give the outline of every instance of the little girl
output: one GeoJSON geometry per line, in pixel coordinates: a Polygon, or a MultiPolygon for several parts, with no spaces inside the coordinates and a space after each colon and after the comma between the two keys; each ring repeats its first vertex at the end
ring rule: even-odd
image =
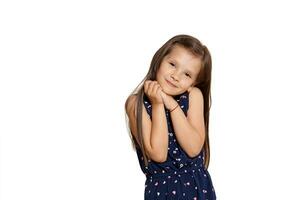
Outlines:
{"type": "Polygon", "coordinates": [[[170,39],[157,51],[152,59],[149,71],[144,79],[127,99],[125,105],[126,113],[129,119],[130,137],[135,148],[141,169],[146,176],[144,195],[144,200],[212,200],[216,199],[216,195],[210,175],[207,170],[209,163],[210,156],[209,139],[209,121],[211,73],[211,57],[207,47],[194,37],[187,35],[177,35],[170,39]],[[138,87],[142,84],[143,87],[138,87]]]}

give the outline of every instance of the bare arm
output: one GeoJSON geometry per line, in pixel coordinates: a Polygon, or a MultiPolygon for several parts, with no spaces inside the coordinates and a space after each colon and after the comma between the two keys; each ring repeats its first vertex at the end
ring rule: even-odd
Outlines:
{"type": "Polygon", "coordinates": [[[190,93],[190,100],[188,113],[186,117],[182,109],[178,108],[171,112],[171,117],[175,134],[180,145],[185,151],[189,157],[193,158],[199,154],[203,146],[205,137],[205,129],[203,113],[203,99],[201,91],[197,88],[194,88],[190,93]]]}
{"type": "Polygon", "coordinates": [[[164,106],[164,104],[153,104],[152,107],[152,124],[150,138],[150,145],[153,151],[157,156],[158,157],[158,161],[163,162],[167,159],[168,147],[168,130],[166,116],[164,106]]]}
{"type": "MultiPolygon", "coordinates": [[[[164,104],[152,104],[152,122],[146,110],[145,106],[142,106],[143,111],[142,112],[142,124],[144,140],[143,141],[145,148],[147,156],[153,160],[157,162],[163,162],[167,159],[168,145],[168,132],[166,119],[165,115],[164,104]]],[[[132,135],[133,135],[139,144],[141,146],[137,138],[136,112],[135,110],[136,100],[136,96],[133,95],[128,98],[126,106],[126,112],[129,118],[130,127],[132,135]]]]}

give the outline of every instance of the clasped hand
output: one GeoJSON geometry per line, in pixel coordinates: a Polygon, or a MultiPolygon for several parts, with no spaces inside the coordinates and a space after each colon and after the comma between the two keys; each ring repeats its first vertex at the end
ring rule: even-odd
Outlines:
{"type": "Polygon", "coordinates": [[[169,110],[173,108],[178,104],[175,99],[171,96],[167,94],[163,91],[161,87],[157,81],[146,80],[144,84],[144,91],[145,93],[148,97],[151,102],[151,104],[164,104],[167,109],[169,110]]]}

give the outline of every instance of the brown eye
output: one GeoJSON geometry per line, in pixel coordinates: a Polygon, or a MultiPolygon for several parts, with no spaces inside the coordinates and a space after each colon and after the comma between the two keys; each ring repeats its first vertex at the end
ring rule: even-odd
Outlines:
{"type": "Polygon", "coordinates": [[[192,77],[187,73],[185,74],[189,77],[192,77]]]}
{"type": "Polygon", "coordinates": [[[169,63],[173,66],[176,66],[172,63],[169,63]]]}

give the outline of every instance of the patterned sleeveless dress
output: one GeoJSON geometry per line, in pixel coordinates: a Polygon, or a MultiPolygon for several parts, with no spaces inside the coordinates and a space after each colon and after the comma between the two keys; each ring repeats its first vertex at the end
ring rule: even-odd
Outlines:
{"type": "MultiPolygon", "coordinates": [[[[137,151],[136,151],[140,167],[146,177],[144,195],[144,200],[215,200],[216,196],[210,175],[204,166],[204,155],[203,149],[197,156],[190,158],[180,146],[175,135],[169,111],[165,108],[168,127],[168,139],[169,143],[167,160],[162,163],[158,163],[152,160],[149,160],[148,168],[144,164],[144,158],[140,148],[136,141],[137,151]]],[[[187,91],[174,97],[187,117],[188,104],[189,102],[189,94],[187,91]]],[[[151,104],[147,96],[144,94],[144,105],[151,119],[152,119],[152,109],[151,104]]]]}

